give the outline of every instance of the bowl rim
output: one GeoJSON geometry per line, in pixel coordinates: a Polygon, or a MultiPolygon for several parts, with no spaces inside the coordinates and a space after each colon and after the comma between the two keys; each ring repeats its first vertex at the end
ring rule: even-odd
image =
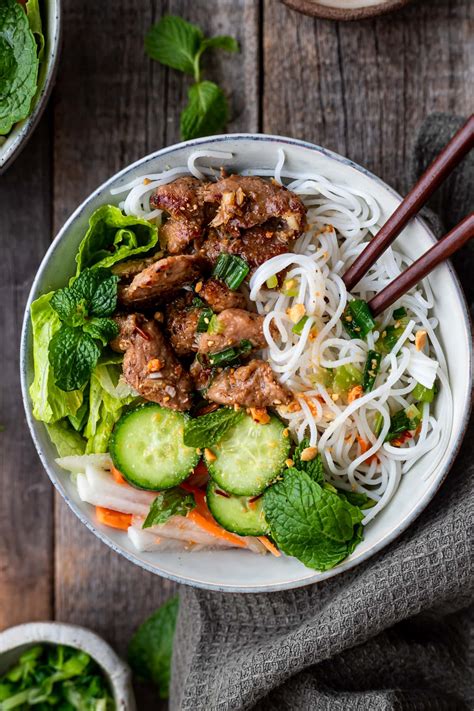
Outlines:
{"type": "Polygon", "coordinates": [[[18,157],[32,136],[44,112],[53,88],[58,69],[61,50],[62,38],[62,0],[46,0],[53,4],[54,20],[54,31],[50,40],[49,50],[44,59],[48,64],[44,82],[40,88],[32,112],[22,121],[17,123],[11,131],[17,134],[8,148],[4,151],[0,150],[0,176],[6,171],[18,157]]]}
{"type": "MultiPolygon", "coordinates": [[[[317,572],[312,576],[297,580],[288,580],[268,585],[240,586],[206,582],[175,574],[140,559],[103,533],[60,486],[57,478],[42,448],[36,429],[39,424],[33,417],[28,389],[27,374],[27,348],[29,344],[29,319],[30,307],[42,280],[43,273],[49,260],[76,218],[94,198],[107,189],[109,185],[139,166],[145,166],[150,161],[185,148],[190,149],[205,144],[224,144],[229,141],[252,140],[259,142],[276,143],[302,147],[349,166],[373,180],[387,190],[398,200],[402,199],[399,193],[370,171],[347,158],[324,147],[299,139],[275,135],[255,133],[234,133],[194,139],[164,147],[137,160],[111,176],[86,197],[72,213],[60,229],[44,256],[33,281],[25,308],[22,326],[20,349],[20,371],[22,396],[27,423],[40,460],[55,488],[87,529],[113,550],[131,562],[156,575],[194,587],[216,591],[235,593],[247,593],[272,592],[298,588],[317,583],[351,569],[366,561],[391,543],[414,522],[439,490],[454,462],[467,429],[471,408],[470,386],[466,390],[462,409],[463,414],[457,438],[448,450],[448,457],[438,476],[436,485],[426,492],[409,515],[408,515],[382,539],[355,559],[347,559],[335,567],[323,573],[317,572]]],[[[471,321],[464,293],[451,262],[447,261],[447,266],[462,310],[466,332],[471,333],[471,321]]],[[[468,338],[468,383],[472,382],[473,368],[473,341],[468,338]]],[[[435,244],[436,238],[424,219],[418,215],[414,219],[426,233],[430,240],[435,244]]]]}
{"type": "Polygon", "coordinates": [[[99,665],[107,680],[115,702],[119,711],[135,711],[135,700],[132,685],[132,675],[129,666],[116,652],[111,645],[95,632],[83,626],[55,621],[21,623],[0,632],[0,658],[5,654],[12,652],[26,645],[45,644],[65,645],[86,652],[99,665]]]}
{"type": "Polygon", "coordinates": [[[380,0],[377,5],[367,5],[352,9],[350,8],[341,8],[329,5],[322,4],[316,0],[281,0],[285,5],[291,9],[308,16],[339,21],[355,21],[390,13],[400,9],[410,4],[414,0],[380,0]]]}

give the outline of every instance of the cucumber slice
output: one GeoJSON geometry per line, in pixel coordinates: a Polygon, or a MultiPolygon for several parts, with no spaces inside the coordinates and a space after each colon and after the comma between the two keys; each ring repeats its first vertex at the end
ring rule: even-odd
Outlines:
{"type": "Polygon", "coordinates": [[[290,438],[283,435],[285,426],[276,416],[272,416],[268,424],[258,424],[249,416],[245,416],[233,427],[228,431],[222,440],[212,447],[212,454],[205,450],[205,457],[210,475],[220,488],[229,493],[241,496],[254,496],[260,494],[278,476],[284,465],[290,450],[290,438]]]}
{"type": "Polygon", "coordinates": [[[110,452],[114,465],[133,486],[150,490],[168,489],[178,484],[188,477],[199,460],[199,456],[195,449],[184,445],[183,438],[184,425],[187,418],[185,414],[164,408],[156,404],[145,404],[123,415],[116,424],[110,440],[110,452]]]}
{"type": "Polygon", "coordinates": [[[266,534],[269,529],[264,517],[263,504],[263,497],[259,498],[251,505],[249,505],[249,497],[237,496],[226,494],[224,495],[219,493],[219,487],[215,482],[211,481],[208,486],[206,496],[208,508],[215,519],[222,527],[231,532],[244,536],[261,536],[266,534]]]}

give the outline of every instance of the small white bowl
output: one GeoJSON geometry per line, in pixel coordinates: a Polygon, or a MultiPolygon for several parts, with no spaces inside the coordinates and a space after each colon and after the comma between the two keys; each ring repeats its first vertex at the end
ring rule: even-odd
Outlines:
{"type": "MultiPolygon", "coordinates": [[[[314,583],[344,571],[364,561],[392,541],[413,522],[432,498],[450,469],[463,437],[469,416],[472,354],[469,317],[461,288],[450,264],[444,263],[431,275],[430,280],[436,300],[435,312],[440,321],[439,334],[446,355],[452,390],[454,407],[452,430],[448,445],[433,470],[433,451],[427,454],[404,476],[392,501],[365,530],[364,539],[350,557],[336,567],[323,573],[308,569],[294,558],[262,556],[239,550],[188,552],[181,553],[167,552],[138,553],[125,533],[97,524],[92,507],[80,500],[73,481],[55,462],[56,453],[43,424],[33,419],[28,391],[33,375],[31,331],[29,320],[29,304],[41,294],[63,286],[75,269],[74,259],[78,245],[85,233],[91,213],[103,203],[119,202],[121,196],[111,197],[109,190],[128,182],[138,176],[185,164],[191,151],[198,149],[227,151],[235,155],[226,165],[237,172],[246,168],[275,168],[278,147],[284,149],[289,170],[312,170],[340,183],[348,183],[373,195],[381,207],[381,220],[385,221],[400,203],[401,197],[378,178],[349,160],[318,146],[294,139],[254,134],[238,134],[199,139],[162,149],[140,160],[116,174],[89,196],[67,221],[48,250],[33,284],[25,314],[21,350],[21,373],[24,404],[32,436],[43,464],[55,486],[75,513],[87,527],[112,548],[133,562],[152,572],[177,581],[200,587],[232,592],[266,592],[293,588],[314,583]]],[[[436,239],[423,221],[417,218],[408,225],[398,242],[398,247],[413,259],[428,249],[436,239]]],[[[218,161],[210,159],[208,163],[218,166],[218,161]]]]}
{"type": "Polygon", "coordinates": [[[40,119],[49,98],[55,79],[60,52],[61,32],[61,0],[46,0],[42,5],[42,20],[45,38],[45,50],[44,59],[40,66],[38,81],[38,89],[34,101],[34,106],[28,117],[14,125],[5,142],[0,145],[0,175],[4,172],[13,162],[20,153],[30,138],[40,119]]]}
{"type": "Polygon", "coordinates": [[[97,662],[102,669],[108,681],[116,706],[117,711],[137,711],[132,686],[130,669],[104,640],[94,633],[82,627],[78,626],[54,622],[34,622],[16,626],[0,633],[0,675],[4,673],[17,662],[20,656],[29,648],[42,643],[66,645],[86,652],[97,662]]]}

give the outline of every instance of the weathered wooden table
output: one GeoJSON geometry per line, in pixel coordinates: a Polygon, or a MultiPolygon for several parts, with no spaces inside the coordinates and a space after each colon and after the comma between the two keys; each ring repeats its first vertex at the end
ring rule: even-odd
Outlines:
{"type": "MultiPolygon", "coordinates": [[[[474,5],[471,0],[421,0],[397,14],[366,21],[344,24],[314,20],[289,10],[277,0],[105,0],[64,0],[64,39],[58,79],[52,100],[37,132],[15,165],[0,179],[1,295],[2,330],[0,353],[2,391],[0,421],[5,429],[0,435],[1,461],[0,528],[0,629],[23,621],[55,618],[93,627],[123,653],[133,629],[171,593],[176,585],[147,573],[115,554],[88,532],[53,490],[33,448],[24,419],[18,372],[19,337],[24,305],[34,275],[49,242],[73,209],[102,181],[127,164],[156,149],[179,140],[179,111],[186,99],[187,79],[146,58],[142,40],[149,26],[165,13],[175,13],[200,24],[207,33],[229,33],[239,38],[241,55],[218,53],[206,67],[208,77],[217,80],[229,93],[233,117],[228,131],[256,131],[293,136],[324,145],[363,164],[402,192],[408,188],[411,141],[417,128],[432,110],[467,114],[472,108],[474,5]]],[[[143,696],[139,709],[156,707],[143,696]]]]}

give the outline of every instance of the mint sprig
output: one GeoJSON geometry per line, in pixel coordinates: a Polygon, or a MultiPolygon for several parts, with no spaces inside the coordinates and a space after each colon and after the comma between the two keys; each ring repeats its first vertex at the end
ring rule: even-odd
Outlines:
{"type": "Polygon", "coordinates": [[[231,408],[224,407],[215,411],[199,417],[187,420],[184,427],[183,441],[186,446],[200,448],[211,447],[222,439],[229,429],[237,424],[244,414],[243,410],[236,411],[231,408]]]}
{"type": "Polygon", "coordinates": [[[61,326],[49,343],[49,361],[53,370],[56,385],[62,390],[69,391],[80,389],[89,379],[91,372],[97,363],[104,346],[118,334],[118,326],[109,316],[115,311],[117,303],[117,291],[118,277],[111,274],[109,270],[101,268],[85,269],[70,286],[54,292],[50,302],[62,322],[61,326]]]}
{"type": "Polygon", "coordinates": [[[142,526],[143,530],[156,525],[163,525],[170,518],[176,515],[184,516],[195,507],[195,501],[193,495],[178,487],[174,487],[159,493],[151,505],[149,512],[142,526]]]}
{"type": "Polygon", "coordinates": [[[192,76],[195,83],[188,89],[188,104],[182,112],[180,124],[182,138],[185,140],[215,133],[224,129],[229,115],[227,100],[221,88],[213,82],[202,79],[200,59],[208,49],[220,49],[230,52],[238,52],[239,46],[235,38],[225,35],[206,38],[201,29],[177,16],[166,15],[156,24],[151,27],[145,39],[145,49],[149,57],[167,66],[192,76]]]}

